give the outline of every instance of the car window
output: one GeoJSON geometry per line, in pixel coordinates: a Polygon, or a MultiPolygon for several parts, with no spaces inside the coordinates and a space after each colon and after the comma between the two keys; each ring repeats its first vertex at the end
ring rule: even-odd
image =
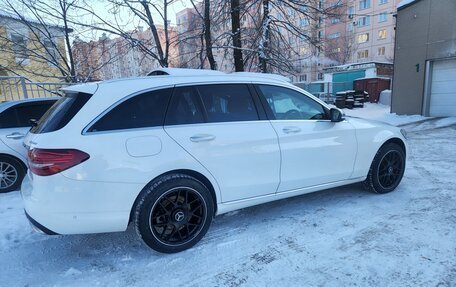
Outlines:
{"type": "Polygon", "coordinates": [[[310,120],[327,119],[326,112],[323,106],[309,97],[297,91],[287,88],[269,85],[258,85],[259,89],[265,98],[274,115],[277,120],[310,120]]]}
{"type": "Polygon", "coordinates": [[[210,85],[196,86],[201,96],[206,113],[208,122],[220,122],[243,121],[251,121],[259,119],[253,100],[247,85],[241,84],[226,84],[222,85],[210,85]]]}
{"type": "Polygon", "coordinates": [[[17,110],[19,125],[23,127],[31,126],[30,120],[32,119],[39,120],[45,113],[54,103],[55,102],[43,102],[45,103],[34,104],[22,106],[18,106],[17,110]]]}
{"type": "Polygon", "coordinates": [[[198,103],[198,96],[196,91],[194,87],[179,87],[174,89],[173,95],[168,110],[166,117],[165,124],[166,125],[195,124],[204,122],[204,117],[199,104],[198,103]]]}
{"type": "Polygon", "coordinates": [[[58,130],[64,127],[77,113],[85,104],[89,100],[92,95],[87,93],[67,92],[64,97],[61,98],[48,109],[38,122],[36,126],[32,127],[30,132],[36,134],[51,132],[58,130]]]}
{"type": "Polygon", "coordinates": [[[55,101],[46,101],[42,102],[25,103],[16,105],[9,108],[0,114],[0,128],[31,127],[30,119],[40,119],[43,115],[52,105],[55,101]]]}
{"type": "Polygon", "coordinates": [[[172,88],[168,88],[144,93],[130,98],[122,102],[112,109],[92,126],[88,131],[102,131],[137,128],[148,127],[162,126],[164,121],[165,112],[172,92],[172,88]]]}

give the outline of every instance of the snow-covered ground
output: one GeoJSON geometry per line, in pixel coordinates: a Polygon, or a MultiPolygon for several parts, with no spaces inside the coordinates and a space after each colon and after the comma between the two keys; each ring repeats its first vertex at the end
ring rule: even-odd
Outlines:
{"type": "MultiPolygon", "coordinates": [[[[310,194],[250,208],[216,217],[207,235],[193,248],[178,254],[164,255],[148,249],[137,237],[132,227],[123,233],[67,236],[46,236],[33,233],[25,218],[19,193],[0,194],[0,286],[385,286],[456,286],[456,125],[440,128],[439,119],[409,124],[403,127],[409,131],[409,155],[404,179],[395,192],[379,196],[366,192],[358,184],[310,194]]],[[[377,106],[368,106],[364,109],[356,109],[351,112],[378,119],[394,118],[399,116],[381,114],[377,106]]],[[[397,124],[396,119],[388,119],[397,124]]]]}

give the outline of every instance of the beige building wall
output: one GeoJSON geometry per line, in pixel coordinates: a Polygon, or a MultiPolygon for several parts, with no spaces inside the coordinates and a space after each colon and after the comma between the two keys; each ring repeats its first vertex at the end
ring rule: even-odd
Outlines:
{"type": "MultiPolygon", "coordinates": [[[[42,41],[38,39],[34,33],[30,32],[26,26],[14,20],[0,17],[0,75],[5,76],[22,76],[34,82],[60,82],[65,80],[57,67],[49,62],[45,60],[46,55],[46,51],[42,45],[42,41]],[[26,59],[20,58],[13,51],[11,39],[12,34],[24,36],[27,42],[27,48],[32,51],[26,59]]],[[[66,51],[63,34],[57,29],[50,29],[54,30],[59,52],[66,56],[66,51]]],[[[60,63],[63,67],[63,58],[60,63]]]]}

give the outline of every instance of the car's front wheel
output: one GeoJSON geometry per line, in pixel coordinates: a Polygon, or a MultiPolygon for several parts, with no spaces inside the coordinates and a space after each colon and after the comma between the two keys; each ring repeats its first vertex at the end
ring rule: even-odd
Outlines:
{"type": "Polygon", "coordinates": [[[0,193],[12,191],[19,189],[26,171],[25,167],[16,159],[6,156],[0,156],[0,193]]]}
{"type": "Polygon", "coordinates": [[[145,188],[138,199],[135,210],[134,221],[137,232],[147,245],[158,252],[171,253],[182,251],[191,247],[197,243],[206,233],[211,223],[214,212],[214,204],[209,191],[205,185],[198,180],[190,176],[182,174],[176,174],[163,177],[155,181],[145,188]]]}
{"type": "Polygon", "coordinates": [[[405,169],[405,163],[406,159],[405,152],[401,146],[395,143],[390,142],[382,146],[377,153],[371,165],[367,178],[364,183],[367,189],[377,193],[385,193],[393,191],[399,184],[403,176],[405,169]]]}

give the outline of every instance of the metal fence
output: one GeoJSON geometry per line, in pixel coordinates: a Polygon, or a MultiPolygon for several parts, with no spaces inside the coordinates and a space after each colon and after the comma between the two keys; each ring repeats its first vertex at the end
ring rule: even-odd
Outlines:
{"type": "Polygon", "coordinates": [[[57,96],[59,95],[58,91],[63,87],[70,85],[69,83],[61,82],[33,82],[28,80],[23,77],[17,76],[0,76],[0,102],[16,100],[30,98],[36,98],[57,96]]]}

